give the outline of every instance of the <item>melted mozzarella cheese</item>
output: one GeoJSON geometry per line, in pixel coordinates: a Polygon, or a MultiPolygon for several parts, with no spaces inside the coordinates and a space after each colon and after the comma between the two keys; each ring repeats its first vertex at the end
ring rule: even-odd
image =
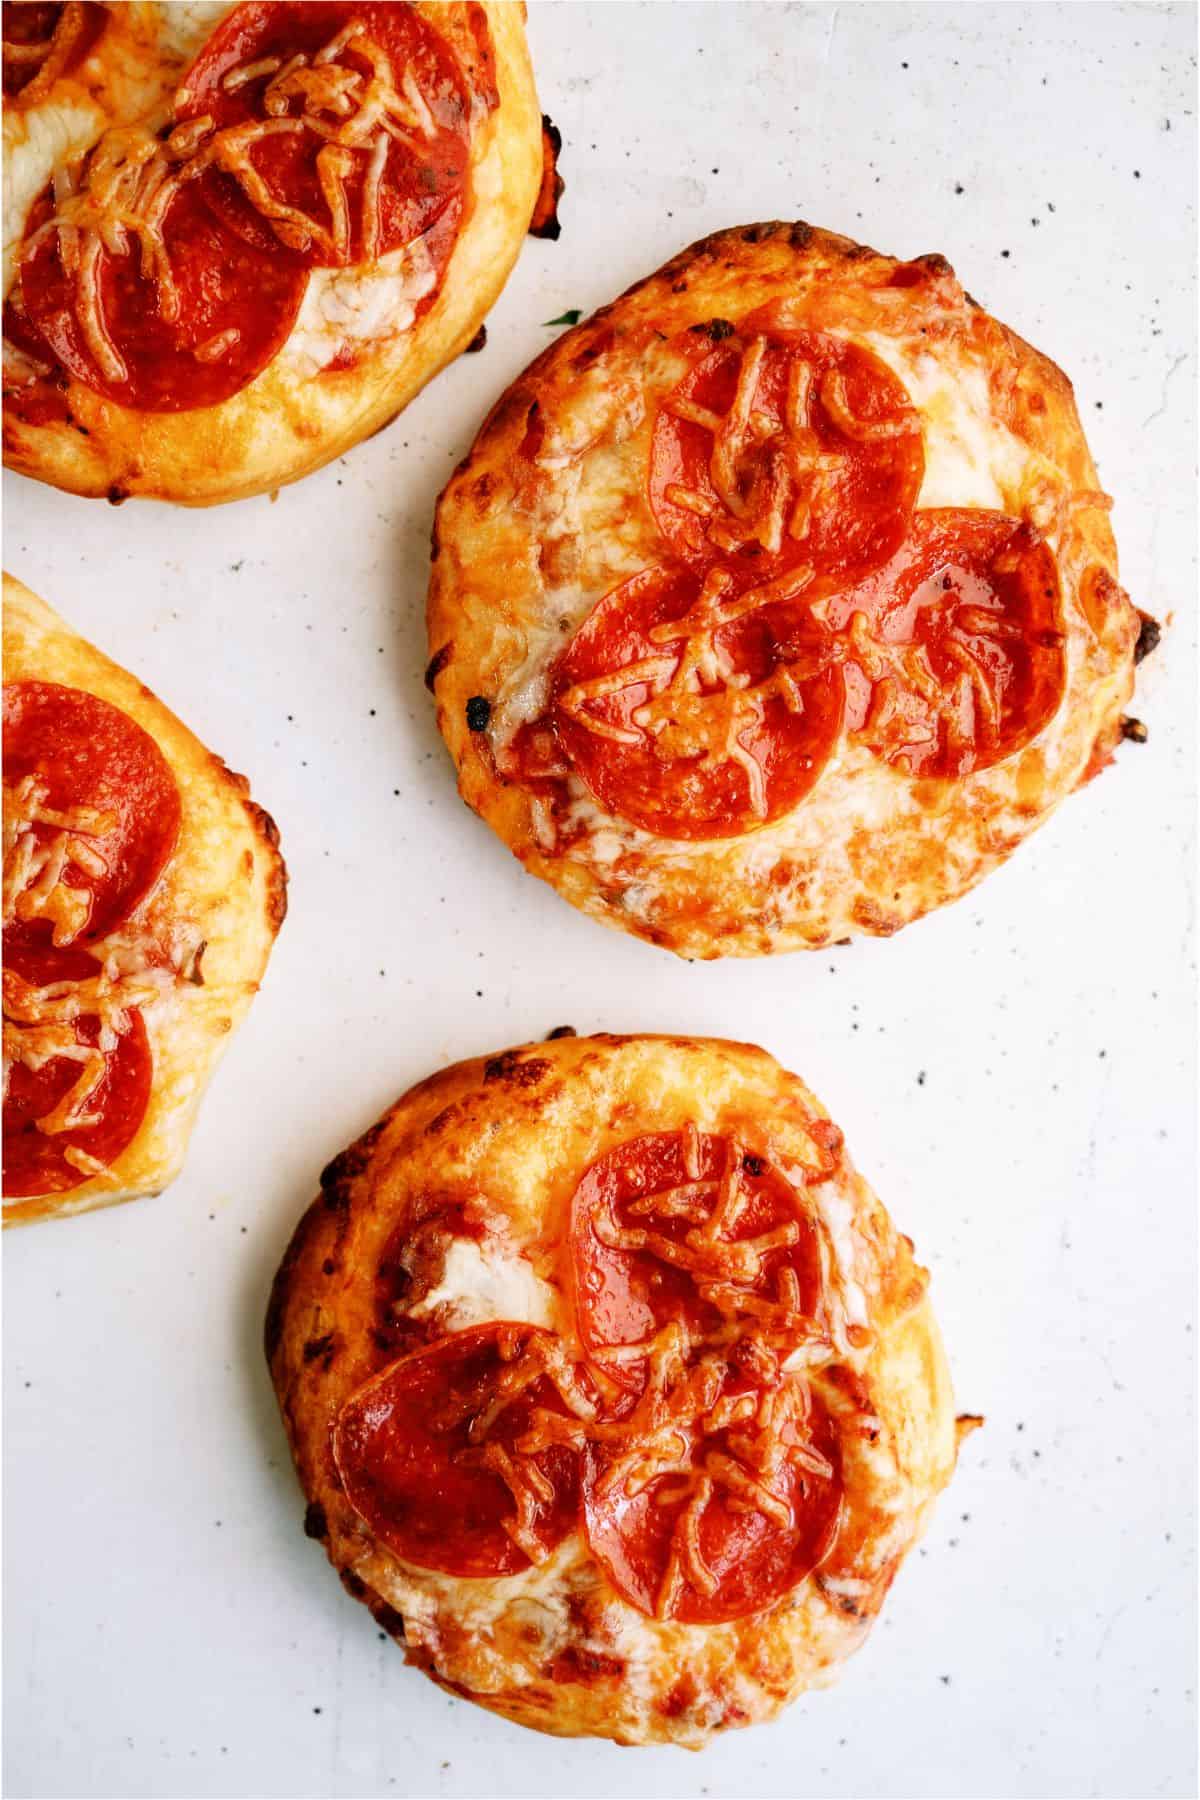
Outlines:
{"type": "Polygon", "coordinates": [[[1006,508],[1006,493],[1018,487],[1029,453],[995,417],[985,369],[963,357],[944,364],[928,351],[913,352],[897,339],[881,334],[867,334],[862,341],[899,376],[922,417],[926,471],[917,503],[919,508],[950,507],[1006,508]]]}
{"type": "Polygon", "coordinates": [[[3,295],[6,299],[15,278],[17,256],[30,209],[50,180],[56,167],[81,157],[104,131],[106,120],[100,108],[81,100],[30,109],[26,114],[10,108],[4,117],[3,221],[3,295]]]}
{"type": "Polygon", "coordinates": [[[156,9],[158,14],[157,29],[159,47],[165,56],[185,62],[191,62],[211,34],[235,5],[237,0],[171,0],[171,4],[159,4],[156,9]]]}
{"type": "Polygon", "coordinates": [[[321,268],[312,272],[296,324],[280,357],[304,376],[315,374],[329,365],[345,347],[364,347],[404,334],[414,326],[417,304],[436,287],[437,275],[422,238],[384,256],[371,267],[321,268]]]}
{"type": "Polygon", "coordinates": [[[436,1310],[445,1309],[442,1326],[450,1332],[499,1319],[553,1328],[557,1307],[557,1296],[550,1284],[537,1275],[531,1265],[504,1240],[493,1234],[482,1245],[470,1238],[455,1238],[448,1244],[440,1282],[407,1311],[412,1318],[427,1317],[436,1310]]]}

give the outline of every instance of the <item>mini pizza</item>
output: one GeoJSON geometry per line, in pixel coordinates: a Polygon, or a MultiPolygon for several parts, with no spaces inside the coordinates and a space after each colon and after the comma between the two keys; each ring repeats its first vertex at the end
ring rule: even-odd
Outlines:
{"type": "Polygon", "coordinates": [[[924,1272],[843,1149],[842,1135],[803,1084],[758,1048],[710,1039],[555,1035],[553,1040],[454,1066],[413,1089],[328,1169],[277,1274],[267,1320],[266,1349],[307,1505],[305,1531],[322,1541],[344,1584],[440,1685],[523,1724],[553,1733],[700,1746],[720,1729],[768,1719],[809,1686],[826,1683],[863,1639],[955,1464],[959,1427],[924,1272]]]}
{"type": "Polygon", "coordinates": [[[1139,618],[1119,584],[1108,511],[1064,375],[967,297],[942,257],[899,262],[803,224],[733,229],[702,241],[559,340],[501,397],[439,502],[429,605],[430,684],[463,795],[528,867],[588,914],[694,959],[822,946],[860,932],[885,935],[970,888],[1111,757],[1131,690],[1139,618]]]}
{"type": "Polygon", "coordinates": [[[318,468],[385,424],[474,337],[513,265],[543,187],[543,133],[524,36],[524,5],[363,0],[250,0],[245,4],[14,4],[4,0],[4,456],[13,468],[76,493],[119,500],[134,494],[204,505],[276,488],[318,468]]]}
{"type": "Polygon", "coordinates": [[[205,748],[143,685],[83,640],[38,597],[4,575],[3,798],[3,1224],[74,1213],[158,1192],[179,1172],[206,1082],[253,999],[286,908],[286,878],[274,823],[249,797],[248,784],[205,748]]]}

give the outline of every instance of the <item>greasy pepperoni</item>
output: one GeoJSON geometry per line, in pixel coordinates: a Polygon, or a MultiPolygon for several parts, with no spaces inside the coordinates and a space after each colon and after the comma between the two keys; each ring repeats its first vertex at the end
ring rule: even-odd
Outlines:
{"type": "Polygon", "coordinates": [[[541,1373],[492,1417],[499,1381],[552,1341],[550,1334],[527,1325],[503,1323],[479,1326],[445,1338],[394,1363],[351,1396],[341,1410],[334,1430],[333,1451],[348,1499],[379,1540],[405,1561],[459,1576],[478,1577],[512,1574],[529,1567],[532,1559],[511,1534],[514,1528],[540,1560],[573,1528],[578,1506],[578,1459],[576,1450],[558,1443],[529,1456],[519,1448],[538,1408],[557,1414],[566,1411],[553,1383],[541,1373]],[[513,1489],[496,1469],[506,1463],[526,1493],[529,1514],[522,1532],[513,1489]]]}
{"type": "Polygon", "coordinates": [[[52,231],[32,242],[32,235],[51,214],[47,196],[35,208],[28,225],[31,240],[20,266],[21,299],[31,324],[71,376],[116,403],[150,412],[173,412],[215,406],[241,390],[272,361],[293,328],[308,277],[299,260],[276,245],[270,254],[245,242],[212,211],[203,197],[208,176],[182,186],[168,207],[163,226],[164,248],[179,299],[175,317],[153,277],[143,272],[141,251],[134,237],[119,256],[102,247],[98,260],[99,307],[119,367],[103,368],[80,322],[80,286],[63,265],[60,234],[52,231]]]}
{"type": "Polygon", "coordinates": [[[553,679],[553,720],[560,743],[590,791],[608,810],[661,837],[685,839],[732,837],[756,829],[795,807],[815,784],[839,736],[843,703],[841,677],[815,630],[807,644],[793,644],[783,665],[758,594],[717,570],[702,581],[694,572],[660,568],[639,573],[599,601],[558,662],[553,679]]]}
{"type": "MultiPolygon", "coordinates": [[[[96,941],[124,920],[156,882],[176,844],[181,814],[179,791],[173,772],[153,739],[126,714],[93,694],[52,683],[21,681],[5,685],[3,692],[5,783],[14,790],[35,781],[42,794],[25,791],[24,809],[35,814],[32,830],[41,845],[53,848],[65,836],[82,839],[85,867],[68,858],[60,878],[65,887],[91,897],[77,930],[58,926],[59,942],[96,941]],[[93,814],[74,827],[63,818],[80,807],[93,814]],[[60,815],[38,821],[36,813],[60,815]]],[[[27,892],[5,937],[17,943],[44,939],[50,911],[27,892]]],[[[5,805],[21,805],[14,795],[5,805]]]]}
{"type": "MultiPolygon", "coordinates": [[[[570,1234],[577,1323],[581,1341],[590,1353],[610,1346],[643,1343],[668,1322],[679,1320],[693,1333],[712,1331],[732,1316],[796,1342],[810,1334],[820,1292],[819,1246],[813,1225],[790,1182],[771,1164],[727,1137],[674,1132],[640,1136],[619,1146],[589,1166],[573,1197],[570,1234]]],[[[626,1386],[638,1386],[642,1376],[634,1363],[611,1360],[610,1373],[626,1386]]]]}
{"type": "MultiPolygon", "coordinates": [[[[63,1056],[52,1057],[36,1069],[19,1060],[22,1037],[37,1029],[5,1016],[6,1061],[13,1052],[3,1110],[3,1192],[9,1198],[66,1191],[89,1179],[88,1173],[71,1162],[66,1153],[70,1149],[110,1164],[136,1136],[149,1102],[153,1073],[152,1055],[141,1013],[132,1007],[124,1016],[125,1028],[117,1032],[115,1048],[105,1054],[104,1074],[86,1099],[86,1117],[96,1116],[96,1123],[48,1134],[36,1125],[70,1092],[86,1066],[83,1061],[63,1056]]],[[[101,972],[99,963],[83,951],[22,947],[10,943],[5,935],[5,982],[26,983],[37,988],[89,980],[101,972]]],[[[84,1014],[67,1027],[79,1045],[98,1046],[101,1026],[98,1017],[84,1014]]]]}
{"type": "Polygon", "coordinates": [[[826,615],[830,628],[851,634],[846,668],[847,721],[880,756],[908,774],[953,779],[996,764],[1031,741],[1055,712],[1063,694],[1065,670],[1058,570],[1052,551],[1038,532],[1012,518],[988,511],[944,509],[917,513],[909,538],[888,566],[830,603],[826,615]]]}
{"type": "Polygon", "coordinates": [[[674,551],[699,567],[717,560],[750,568],[759,582],[786,570],[811,570],[810,594],[825,592],[886,562],[902,540],[923,478],[924,458],[918,419],[898,378],[873,354],[840,338],[812,332],[768,336],[755,332],[753,316],[690,371],[659,410],[652,442],[648,493],[657,523],[674,551]]]}
{"type": "Polygon", "coordinates": [[[690,1623],[713,1623],[743,1617],[769,1607],[798,1585],[827,1555],[837,1536],[841,1489],[836,1443],[827,1415],[799,1378],[775,1378],[774,1387],[784,1388],[793,1413],[782,1426],[774,1456],[760,1432],[757,1413],[765,1392],[730,1368],[713,1405],[747,1396],[748,1417],[716,1431],[717,1415],[684,1403],[671,1422],[671,1469],[648,1480],[629,1465],[626,1442],[592,1443],[584,1456],[583,1489],[587,1541],[619,1591],[645,1614],[690,1623]],[[757,1483],[763,1506],[746,1484],[757,1483]]]}
{"type": "Polygon", "coordinates": [[[469,99],[449,47],[412,5],[329,0],[296,4],[256,0],[240,6],[213,34],[177,90],[176,115],[180,122],[209,117],[218,129],[266,120],[294,124],[255,141],[250,160],[261,187],[252,198],[230,172],[216,174],[208,196],[241,235],[264,250],[285,242],[310,266],[340,266],[387,254],[427,232],[453,202],[457,220],[469,157],[469,99]],[[378,181],[377,230],[368,227],[368,177],[375,146],[387,153],[378,181]],[[339,245],[329,196],[343,194],[349,233],[339,245]],[[375,95],[399,94],[393,110],[379,112],[367,98],[373,80],[375,95]],[[332,79],[336,87],[322,96],[314,84],[332,79]],[[259,70],[248,80],[240,72],[259,70]]]}

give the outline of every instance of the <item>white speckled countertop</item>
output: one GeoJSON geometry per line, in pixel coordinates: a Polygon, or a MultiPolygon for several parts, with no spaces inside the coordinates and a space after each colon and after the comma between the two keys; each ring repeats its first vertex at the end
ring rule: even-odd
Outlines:
{"type": "Polygon", "coordinates": [[[262,995],[206,1100],[186,1173],[163,1199],[11,1236],[5,1245],[6,1789],[11,1796],[1077,1796],[1194,1795],[1193,1095],[1194,343],[1195,9],[1182,5],[532,5],[542,101],[565,135],[562,240],[528,243],[479,355],[461,359],[385,434],[281,497],[199,514],[81,502],[6,476],[6,564],[161,694],[238,769],[281,822],[293,906],[262,995]],[[976,297],[1069,370],[1115,512],[1125,580],[1139,605],[1176,622],[1143,674],[1135,707],[1151,732],[975,895],[896,940],[759,964],[688,966],[596,927],[527,877],[459,803],[423,685],[423,602],[432,501],[488,405],[550,336],[541,321],[603,302],[694,238],[723,225],[801,216],[901,255],[944,251],[976,297]],[[412,1081],[450,1060],[538,1035],[565,1021],[581,1029],[684,1029],[758,1039],[807,1077],[843,1126],[858,1161],[929,1265],[962,1407],[988,1415],[871,1641],[832,1691],[802,1700],[780,1724],[729,1737],[701,1757],[541,1739],[453,1701],[406,1667],[310,1544],[259,1346],[266,1285],[323,1163],[412,1081]]]}

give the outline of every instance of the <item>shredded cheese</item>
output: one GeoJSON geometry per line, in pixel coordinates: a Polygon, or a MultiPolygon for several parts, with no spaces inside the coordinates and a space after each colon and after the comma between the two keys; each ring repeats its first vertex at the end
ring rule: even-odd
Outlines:
{"type": "MultiPolygon", "coordinates": [[[[165,221],[180,188],[213,167],[231,176],[283,245],[302,251],[317,250],[322,260],[344,266],[350,259],[353,242],[349,184],[363,170],[358,216],[361,263],[377,264],[382,244],[381,190],[390,144],[430,141],[436,133],[435,121],[409,70],[398,83],[386,52],[368,35],[361,21],[351,21],[317,53],[266,57],[230,70],[222,80],[228,93],[267,77],[262,97],[264,116],[218,129],[208,113],[176,126],[165,139],[157,132],[158,119],[106,131],[90,153],[83,182],[65,163],[55,169],[53,214],[28,240],[21,254],[29,258],[49,236],[56,240],[65,271],[75,284],[76,314],[84,341],[106,380],[119,385],[128,379],[128,368],[110,332],[99,279],[103,254],[122,255],[136,244],[143,276],[153,285],[155,307],[165,322],[178,320],[181,302],[165,237],[165,221]],[[272,190],[253,161],[256,148],[269,137],[308,133],[324,140],[315,162],[329,223],[285,203],[272,190]],[[368,65],[367,72],[339,59],[348,51],[368,65]]],[[[201,361],[219,362],[237,346],[239,334],[228,330],[209,339],[197,352],[201,361]]]]}

